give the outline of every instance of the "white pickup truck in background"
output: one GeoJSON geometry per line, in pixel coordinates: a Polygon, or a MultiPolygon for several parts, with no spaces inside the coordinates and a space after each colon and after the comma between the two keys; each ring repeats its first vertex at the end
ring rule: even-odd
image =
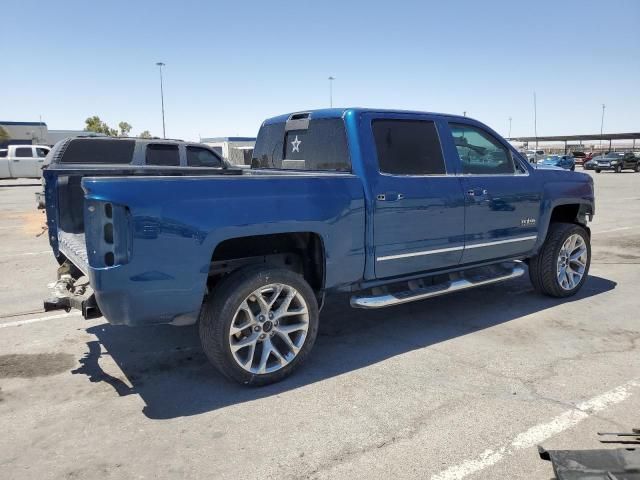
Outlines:
{"type": "Polygon", "coordinates": [[[42,169],[46,155],[50,152],[50,147],[38,145],[10,145],[5,149],[0,150],[0,179],[13,178],[41,178],[42,174],[42,169]]]}

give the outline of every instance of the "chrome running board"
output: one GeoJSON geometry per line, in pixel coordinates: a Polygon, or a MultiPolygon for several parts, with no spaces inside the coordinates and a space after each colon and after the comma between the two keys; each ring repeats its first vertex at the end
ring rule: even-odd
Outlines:
{"type": "Polygon", "coordinates": [[[447,294],[467,289],[499,282],[519,277],[525,272],[522,262],[515,261],[513,262],[506,262],[486,268],[471,269],[467,273],[463,272],[458,273],[458,277],[438,284],[391,293],[387,292],[379,295],[355,295],[350,298],[351,307],[370,309],[379,308],[402,304],[447,294]]]}

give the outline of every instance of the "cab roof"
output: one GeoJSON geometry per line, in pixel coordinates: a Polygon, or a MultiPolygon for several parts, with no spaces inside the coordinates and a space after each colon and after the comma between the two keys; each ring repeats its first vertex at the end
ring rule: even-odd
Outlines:
{"type": "Polygon", "coordinates": [[[464,119],[468,120],[472,118],[465,116],[431,112],[395,109],[383,109],[355,107],[350,107],[346,108],[330,108],[310,110],[305,110],[284,114],[269,118],[263,122],[263,125],[285,122],[293,117],[297,117],[308,113],[310,119],[342,118],[350,114],[358,115],[364,113],[386,113],[409,114],[417,114],[437,116],[449,119],[464,119]]]}

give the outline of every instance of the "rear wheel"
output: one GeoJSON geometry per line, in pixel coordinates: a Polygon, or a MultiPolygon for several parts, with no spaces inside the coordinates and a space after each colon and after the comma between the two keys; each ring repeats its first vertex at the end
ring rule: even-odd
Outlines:
{"type": "Polygon", "coordinates": [[[596,174],[597,173],[601,173],[601,170],[599,169],[595,169],[596,174]]]}
{"type": "Polygon", "coordinates": [[[243,269],[231,274],[216,287],[213,297],[206,302],[199,326],[202,345],[207,357],[219,371],[229,378],[243,384],[264,385],[276,382],[288,376],[309,354],[317,336],[318,324],[318,308],[314,292],[303,277],[289,270],[262,265],[243,269]]]}
{"type": "Polygon", "coordinates": [[[640,172],[640,162],[636,163],[635,170],[634,168],[635,172],[640,172]]]}
{"type": "Polygon", "coordinates": [[[622,171],[622,167],[621,165],[617,165],[615,168],[615,173],[621,173],[622,171]]]}
{"type": "Polygon", "coordinates": [[[587,277],[590,265],[591,253],[590,238],[585,228],[579,225],[564,223],[551,223],[546,240],[539,253],[529,261],[529,273],[532,284],[538,292],[554,297],[567,297],[575,294],[583,285],[587,277]]]}

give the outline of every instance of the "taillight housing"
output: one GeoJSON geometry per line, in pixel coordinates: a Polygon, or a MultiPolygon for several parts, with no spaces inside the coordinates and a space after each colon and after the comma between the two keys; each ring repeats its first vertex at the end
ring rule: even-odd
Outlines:
{"type": "Polygon", "coordinates": [[[94,268],[102,268],[111,267],[127,263],[131,257],[132,243],[130,223],[130,212],[128,207],[109,202],[94,200],[85,200],[85,231],[88,261],[90,266],[94,268]]]}

